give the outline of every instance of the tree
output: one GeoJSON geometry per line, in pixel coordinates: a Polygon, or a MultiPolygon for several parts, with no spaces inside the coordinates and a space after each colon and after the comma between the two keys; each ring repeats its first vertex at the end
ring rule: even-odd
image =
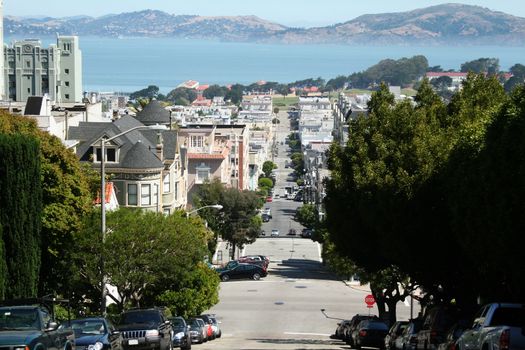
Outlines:
{"type": "Polygon", "coordinates": [[[277,165],[271,161],[265,161],[263,164],[262,170],[265,175],[265,177],[269,178],[271,174],[274,169],[277,169],[277,165]]]}
{"type": "MultiPolygon", "coordinates": [[[[177,298],[185,293],[184,282],[192,282],[191,272],[202,263],[204,257],[208,255],[207,244],[212,235],[204,226],[202,221],[193,217],[187,220],[184,213],[176,213],[166,216],[151,212],[122,208],[107,215],[107,227],[108,233],[104,244],[102,245],[99,229],[99,215],[93,216],[87,220],[83,230],[77,236],[77,251],[75,261],[80,277],[89,282],[100,293],[101,274],[99,260],[92,258],[102,253],[104,264],[104,273],[108,283],[117,287],[118,295],[109,295],[121,310],[129,306],[144,307],[156,305],[158,295],[173,295],[177,298]]],[[[203,282],[200,286],[194,282],[194,287],[207,289],[211,286],[203,282]]],[[[194,300],[198,303],[202,306],[202,300],[194,300]]],[[[217,298],[211,298],[208,302],[213,302],[217,298]]],[[[200,293],[203,291],[198,289],[194,293],[200,293]]]]}
{"type": "Polygon", "coordinates": [[[263,178],[259,178],[258,183],[258,187],[260,188],[271,189],[274,185],[272,179],[264,177],[263,178]]]}
{"type": "Polygon", "coordinates": [[[466,62],[461,65],[460,71],[465,73],[469,72],[476,73],[486,73],[492,75],[498,74],[500,68],[499,65],[499,59],[495,58],[479,58],[479,59],[471,61],[466,62]]]}
{"type": "Polygon", "coordinates": [[[305,204],[297,209],[296,213],[295,218],[299,223],[307,228],[315,228],[318,223],[318,213],[316,208],[314,204],[305,204]]]}
{"type": "Polygon", "coordinates": [[[185,105],[189,105],[192,102],[197,98],[197,94],[195,90],[193,89],[189,89],[184,87],[181,87],[174,89],[167,94],[167,99],[177,104],[185,105]]]}
{"type": "Polygon", "coordinates": [[[149,99],[157,98],[159,93],[159,87],[154,85],[149,85],[147,88],[140,90],[134,92],[130,94],[130,99],[132,100],[136,100],[140,98],[144,98],[149,99]]]}
{"type": "Polygon", "coordinates": [[[220,235],[223,239],[228,241],[234,248],[232,251],[232,258],[234,258],[236,246],[241,249],[247,244],[253,243],[258,235],[262,223],[261,219],[258,215],[257,209],[262,205],[256,192],[250,191],[243,191],[233,188],[227,188],[218,180],[216,179],[211,182],[200,186],[196,195],[193,199],[196,206],[199,207],[216,204],[221,204],[223,207],[219,215],[215,212],[204,209],[200,211],[200,215],[206,220],[213,231],[220,235]]]}
{"type": "Polygon", "coordinates": [[[3,250],[5,254],[5,263],[0,263],[2,270],[6,273],[0,279],[7,289],[0,291],[8,298],[24,298],[37,296],[41,249],[40,245],[41,237],[42,191],[40,179],[40,172],[39,141],[34,137],[21,134],[0,134],[0,157],[2,161],[0,165],[0,201],[2,205],[0,209],[0,225],[2,229],[3,250]]]}
{"type": "Polygon", "coordinates": [[[205,98],[212,99],[215,97],[223,97],[227,95],[228,89],[225,87],[220,86],[215,84],[210,86],[205,90],[203,94],[205,98]]]}
{"type": "Polygon", "coordinates": [[[34,137],[40,141],[40,151],[39,155],[41,172],[39,176],[42,180],[42,200],[41,235],[42,249],[41,256],[43,269],[40,269],[39,286],[39,295],[55,294],[63,294],[72,288],[69,284],[71,272],[70,255],[76,248],[73,243],[73,234],[80,228],[82,219],[92,208],[93,199],[98,190],[99,176],[87,166],[82,166],[74,154],[56,137],[39,130],[35,122],[29,118],[0,113],[0,133],[11,134],[22,134],[34,137]]]}

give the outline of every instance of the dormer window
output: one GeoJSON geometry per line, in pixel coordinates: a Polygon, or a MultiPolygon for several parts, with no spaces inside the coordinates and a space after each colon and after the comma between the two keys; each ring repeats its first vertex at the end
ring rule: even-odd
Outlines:
{"type": "MultiPolygon", "coordinates": [[[[117,149],[114,147],[109,146],[111,147],[105,146],[105,151],[106,155],[105,162],[117,162],[117,149]]],[[[102,152],[101,148],[96,146],[95,151],[95,155],[94,162],[100,162],[102,158],[101,156],[102,152]]]]}

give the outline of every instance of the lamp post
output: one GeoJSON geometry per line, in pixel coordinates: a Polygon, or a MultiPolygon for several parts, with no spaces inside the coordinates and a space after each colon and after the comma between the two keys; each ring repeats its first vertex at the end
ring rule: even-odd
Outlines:
{"type": "MultiPolygon", "coordinates": [[[[149,126],[143,125],[134,127],[120,133],[109,138],[101,137],[101,163],[100,167],[101,173],[101,192],[100,196],[101,202],[101,224],[102,244],[106,243],[105,242],[106,230],[106,202],[105,189],[106,185],[105,178],[105,162],[106,158],[105,151],[105,144],[132,131],[143,129],[163,130],[167,130],[166,125],[150,125],[149,126]]],[[[102,292],[101,308],[101,312],[105,317],[106,313],[106,280],[104,272],[104,264],[103,255],[101,251],[102,292]]],[[[103,250],[103,244],[102,247],[103,250]]]]}
{"type": "Polygon", "coordinates": [[[223,209],[223,206],[219,204],[215,204],[213,205],[207,205],[191,211],[190,212],[186,212],[186,218],[189,218],[190,215],[199,211],[206,208],[213,208],[219,210],[223,209]]]}

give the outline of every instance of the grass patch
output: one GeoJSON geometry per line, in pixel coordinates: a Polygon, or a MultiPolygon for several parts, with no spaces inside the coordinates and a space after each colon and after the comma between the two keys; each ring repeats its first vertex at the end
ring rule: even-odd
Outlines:
{"type": "Polygon", "coordinates": [[[299,101],[299,97],[295,96],[289,96],[285,97],[279,96],[281,97],[272,97],[272,99],[274,106],[282,107],[286,107],[288,108],[293,105],[297,104],[299,101]]]}

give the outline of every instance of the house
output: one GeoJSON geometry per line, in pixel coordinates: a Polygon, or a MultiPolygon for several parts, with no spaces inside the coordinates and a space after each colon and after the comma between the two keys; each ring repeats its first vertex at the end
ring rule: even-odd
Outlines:
{"type": "MultiPolygon", "coordinates": [[[[160,131],[141,129],[128,132],[106,143],[105,173],[112,181],[116,190],[116,195],[119,205],[125,207],[137,208],[169,214],[175,210],[185,208],[187,202],[186,191],[186,178],[187,160],[183,151],[179,148],[177,131],[167,130],[160,131]]],[[[76,127],[69,127],[69,139],[78,141],[76,153],[81,162],[91,164],[94,169],[98,170],[101,166],[101,140],[110,138],[134,128],[146,125],[129,115],[110,123],[96,122],[82,122],[76,127]]]]}
{"type": "Polygon", "coordinates": [[[136,115],[136,119],[140,122],[145,125],[164,125],[170,128],[172,120],[171,116],[171,112],[162,106],[161,102],[155,99],[153,99],[140,111],[136,115]]]}
{"type": "Polygon", "coordinates": [[[232,180],[232,166],[230,157],[233,144],[230,139],[221,135],[217,135],[217,126],[209,125],[191,125],[179,129],[180,145],[184,147],[187,154],[188,163],[187,167],[188,177],[187,194],[188,192],[188,203],[192,204],[192,198],[200,185],[217,178],[223,184],[228,187],[236,186],[236,182],[232,180]]]}

